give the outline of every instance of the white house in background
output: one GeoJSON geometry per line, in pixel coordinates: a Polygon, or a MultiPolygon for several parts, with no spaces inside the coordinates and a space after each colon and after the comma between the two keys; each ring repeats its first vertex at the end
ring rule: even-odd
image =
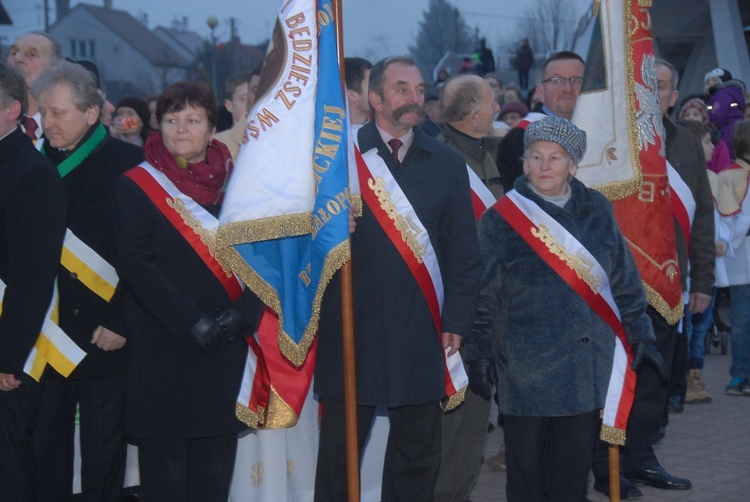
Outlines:
{"type": "Polygon", "coordinates": [[[112,101],[129,94],[144,97],[160,93],[167,85],[185,78],[188,66],[193,60],[172,47],[127,12],[107,7],[101,7],[88,4],[78,4],[60,18],[51,26],[48,32],[62,44],[63,56],[76,60],[92,60],[99,69],[101,85],[112,101]]]}
{"type": "MultiPolygon", "coordinates": [[[[650,9],[656,54],[674,64],[680,75],[679,89],[681,96],[702,92],[705,74],[713,68],[720,67],[729,70],[733,76],[750,85],[750,59],[748,55],[748,46],[750,42],[750,0],[654,0],[650,9]]],[[[574,51],[585,57],[587,53],[593,27],[593,21],[590,9],[581,20],[574,44],[574,51]]]]}

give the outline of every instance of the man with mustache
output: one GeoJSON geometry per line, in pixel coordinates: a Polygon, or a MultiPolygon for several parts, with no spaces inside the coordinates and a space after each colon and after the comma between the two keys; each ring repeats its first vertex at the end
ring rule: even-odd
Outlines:
{"type": "MultiPolygon", "coordinates": [[[[454,354],[460,346],[462,337],[470,335],[478,298],[480,266],[468,175],[463,157],[446,145],[427,136],[417,125],[424,114],[424,81],[412,59],[397,56],[378,62],[371,70],[368,95],[374,118],[358,130],[358,175],[363,207],[351,240],[355,331],[358,440],[361,453],[376,407],[387,407],[390,423],[380,500],[432,501],[441,453],[441,401],[454,391],[446,386],[445,354],[454,354]]],[[[320,443],[316,475],[315,501],[324,502],[347,500],[342,353],[340,279],[334,276],[325,293],[321,309],[314,390],[322,400],[320,443]]],[[[449,400],[449,405],[458,402],[460,393],[449,400]]]]}

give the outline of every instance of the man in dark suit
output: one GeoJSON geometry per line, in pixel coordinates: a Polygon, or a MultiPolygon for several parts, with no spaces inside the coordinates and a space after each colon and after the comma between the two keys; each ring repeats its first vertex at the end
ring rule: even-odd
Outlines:
{"type": "MultiPolygon", "coordinates": [[[[120,501],[123,483],[126,446],[124,435],[125,352],[121,350],[125,342],[121,309],[122,289],[118,287],[106,293],[85,280],[86,272],[75,262],[62,262],[58,274],[60,327],[88,356],[67,378],[48,368],[40,406],[35,441],[39,470],[46,478],[40,500],[57,500],[61,493],[72,492],[74,421],[77,403],[80,408],[80,424],[83,501],[120,501]]],[[[143,149],[108,136],[98,117],[103,101],[92,74],[78,64],[62,61],[37,77],[32,89],[41,113],[45,136],[41,150],[55,165],[63,179],[68,201],[68,228],[78,239],[83,253],[76,255],[91,268],[95,266],[108,274],[114,274],[113,264],[115,253],[112,228],[112,183],[117,176],[144,160],[143,149]]]]}
{"type": "Polygon", "coordinates": [[[27,108],[27,87],[20,73],[0,63],[0,276],[6,294],[0,293],[2,312],[0,316],[0,453],[0,493],[3,500],[9,502],[24,502],[35,499],[35,466],[30,433],[32,429],[41,385],[24,373],[24,364],[39,334],[50,303],[65,230],[66,203],[62,182],[49,161],[35,149],[31,141],[21,130],[17,122],[27,108]]]}
{"type": "MultiPolygon", "coordinates": [[[[480,263],[465,160],[451,148],[430,138],[417,126],[424,113],[424,81],[413,61],[402,56],[380,61],[370,70],[369,99],[375,119],[358,130],[359,148],[368,167],[359,175],[363,204],[362,215],[351,238],[354,291],[358,434],[360,452],[367,436],[376,406],[388,408],[390,425],[382,487],[382,500],[431,501],[441,455],[441,401],[445,396],[445,354],[457,352],[463,335],[470,335],[477,301],[480,263]],[[442,309],[432,308],[426,298],[440,296],[438,288],[442,294],[442,309]],[[384,193],[377,188],[383,182],[387,188],[384,193]],[[416,269],[430,276],[428,281],[416,269]]],[[[346,500],[346,483],[340,293],[339,280],[334,277],[326,293],[321,310],[315,389],[323,403],[315,501],[346,500]]]]}

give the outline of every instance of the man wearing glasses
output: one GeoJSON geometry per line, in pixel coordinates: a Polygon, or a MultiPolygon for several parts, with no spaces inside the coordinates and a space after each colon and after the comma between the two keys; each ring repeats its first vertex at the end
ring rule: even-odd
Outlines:
{"type": "Polygon", "coordinates": [[[578,55],[569,51],[561,51],[550,56],[542,65],[540,82],[536,86],[535,92],[541,101],[516,127],[510,130],[499,145],[496,163],[502,179],[503,187],[506,192],[512,189],[515,179],[523,174],[522,159],[524,150],[523,143],[524,132],[529,123],[547,116],[556,116],[570,120],[581,89],[585,68],[583,59],[578,55]]]}

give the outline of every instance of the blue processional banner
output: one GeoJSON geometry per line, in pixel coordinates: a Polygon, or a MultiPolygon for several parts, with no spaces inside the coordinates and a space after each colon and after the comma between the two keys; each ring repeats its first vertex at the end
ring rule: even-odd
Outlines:
{"type": "Polygon", "coordinates": [[[316,333],[322,296],[326,286],[336,271],[349,259],[348,222],[347,123],[340,75],[334,17],[331,0],[282,0],[276,24],[259,82],[258,99],[249,113],[244,142],[226,192],[218,233],[218,257],[235,271],[278,317],[278,342],[282,354],[297,367],[303,365],[316,333]]]}

